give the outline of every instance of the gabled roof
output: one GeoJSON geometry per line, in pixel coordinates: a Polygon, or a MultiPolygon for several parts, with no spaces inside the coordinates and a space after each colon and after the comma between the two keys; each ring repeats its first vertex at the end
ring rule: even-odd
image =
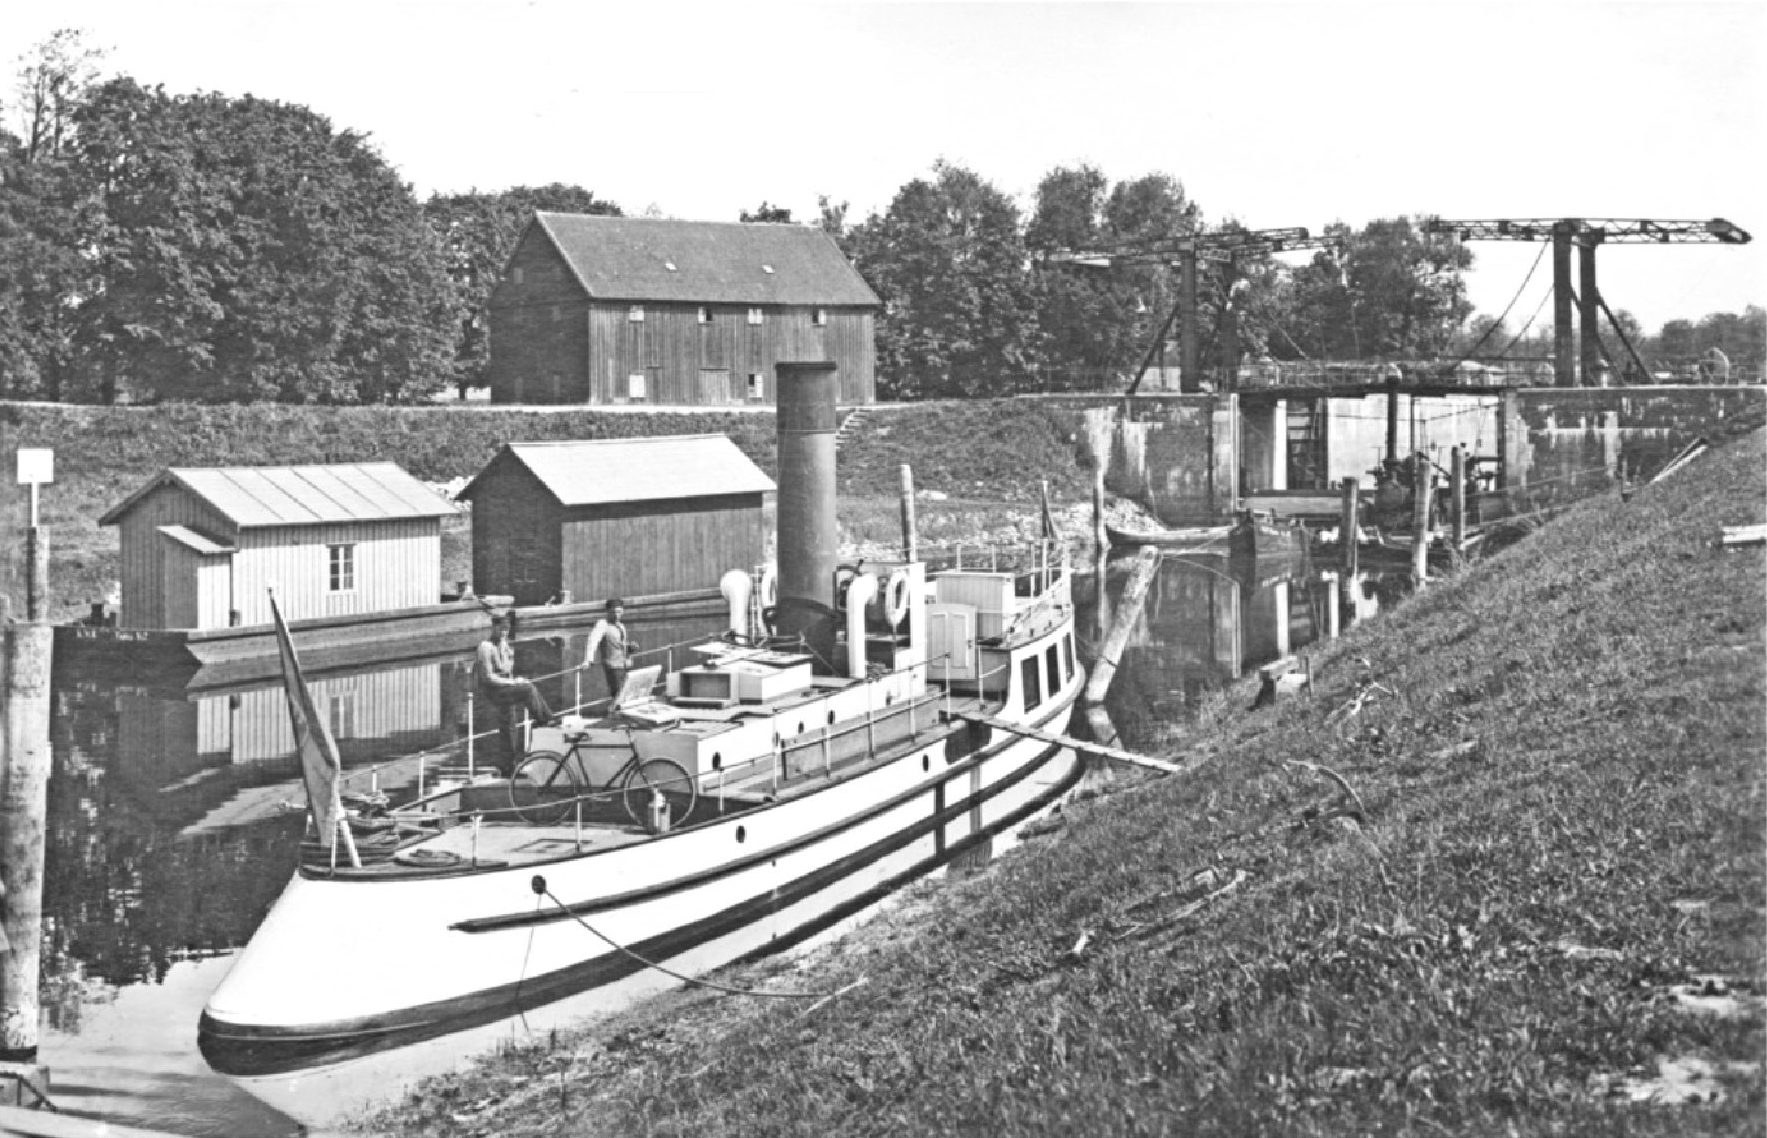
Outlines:
{"type": "Polygon", "coordinates": [[[202,500],[239,528],[356,522],[434,517],[455,513],[454,506],[394,463],[376,463],[269,467],[169,468],[103,516],[100,525],[114,525],[149,493],[165,485],[177,485],[202,500]]]}
{"type": "Polygon", "coordinates": [[[792,224],[702,222],[537,212],[530,233],[537,231],[550,239],[591,299],[751,304],[878,307],[879,299],[822,229],[792,224]]]}
{"type": "Polygon", "coordinates": [[[776,484],[723,434],[601,440],[511,443],[458,494],[469,500],[489,472],[507,460],[520,463],[561,503],[565,507],[770,492],[776,484]]]}

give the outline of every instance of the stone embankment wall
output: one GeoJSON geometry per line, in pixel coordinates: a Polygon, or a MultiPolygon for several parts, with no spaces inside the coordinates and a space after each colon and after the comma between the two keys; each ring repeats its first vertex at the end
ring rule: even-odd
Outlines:
{"type": "Polygon", "coordinates": [[[1506,394],[1503,401],[1504,474],[1512,512],[1524,512],[1583,498],[1623,481],[1646,480],[1686,446],[1697,438],[1731,434],[1729,427],[1737,421],[1760,421],[1767,410],[1767,388],[1756,386],[1663,386],[1606,388],[1528,388],[1506,394]]]}

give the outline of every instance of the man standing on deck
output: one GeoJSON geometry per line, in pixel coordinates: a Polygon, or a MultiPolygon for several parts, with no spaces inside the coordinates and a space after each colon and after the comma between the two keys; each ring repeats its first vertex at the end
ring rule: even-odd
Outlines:
{"type": "Polygon", "coordinates": [[[624,604],[621,598],[613,598],[606,601],[604,618],[598,621],[591,632],[582,666],[600,663],[606,680],[610,702],[618,699],[637,647],[629,635],[623,620],[624,604]]]}
{"type": "Polygon", "coordinates": [[[495,710],[503,752],[501,772],[505,777],[510,776],[522,751],[521,726],[514,709],[523,706],[536,724],[549,724],[553,717],[550,707],[532,682],[516,676],[513,646],[509,639],[510,619],[505,614],[493,618],[491,637],[479,645],[475,665],[475,678],[478,692],[495,710]]]}

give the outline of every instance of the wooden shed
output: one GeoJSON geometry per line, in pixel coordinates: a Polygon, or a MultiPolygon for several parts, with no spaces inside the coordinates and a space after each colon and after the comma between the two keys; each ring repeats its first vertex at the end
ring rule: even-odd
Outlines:
{"type": "Polygon", "coordinates": [[[792,224],[698,222],[539,212],[521,237],[488,304],[491,398],[496,403],[632,403],[706,405],[774,402],[774,368],[779,361],[834,360],[839,366],[841,404],[863,404],[875,400],[875,320],[879,299],[822,229],[792,224]]]}
{"type": "Polygon", "coordinates": [[[473,578],[478,592],[512,595],[519,606],[568,597],[574,602],[714,589],[729,568],[750,568],[765,560],[773,481],[722,434],[508,444],[458,495],[473,505],[473,578]]]}
{"type": "Polygon", "coordinates": [[[121,627],[141,629],[209,629],[270,622],[266,587],[274,584],[287,619],[357,614],[436,604],[440,596],[440,519],[456,511],[451,503],[391,462],[313,466],[204,468],[169,468],[99,519],[120,529],[121,627]]]}

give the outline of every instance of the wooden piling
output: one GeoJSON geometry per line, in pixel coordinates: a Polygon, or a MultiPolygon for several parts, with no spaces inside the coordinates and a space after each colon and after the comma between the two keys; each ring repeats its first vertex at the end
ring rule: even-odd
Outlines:
{"type": "Polygon", "coordinates": [[[1427,562],[1431,533],[1429,523],[1431,499],[1431,480],[1427,474],[1423,456],[1414,454],[1413,463],[1413,496],[1414,500],[1413,523],[1412,573],[1415,586],[1421,589],[1427,579],[1427,562]]]}
{"type": "Polygon", "coordinates": [[[50,544],[48,530],[43,526],[31,525],[26,530],[26,619],[34,624],[48,620],[48,572],[50,544]]]}
{"type": "Polygon", "coordinates": [[[1339,532],[1340,558],[1342,569],[1347,577],[1352,576],[1357,572],[1359,556],[1359,480],[1354,476],[1342,479],[1343,494],[1339,532]]]}
{"type": "Polygon", "coordinates": [[[0,1063],[33,1064],[38,1047],[41,919],[46,830],[47,789],[51,765],[49,741],[50,691],[53,627],[43,622],[0,627],[0,697],[5,703],[0,709],[0,919],[6,950],[0,953],[0,1063]]]}
{"type": "Polygon", "coordinates": [[[1451,529],[1452,548],[1457,555],[1464,549],[1466,532],[1465,453],[1462,446],[1455,445],[1451,451],[1450,475],[1451,529]]]}
{"type": "Polygon", "coordinates": [[[905,560],[911,562],[918,560],[918,547],[916,509],[914,484],[911,466],[907,464],[900,464],[900,504],[904,554],[905,560]]]}
{"type": "Polygon", "coordinates": [[[1095,623],[1095,634],[1102,642],[1108,622],[1109,609],[1106,587],[1109,550],[1109,541],[1105,523],[1104,500],[1104,472],[1101,465],[1095,472],[1092,494],[1094,541],[1093,572],[1096,590],[1095,623]]]}
{"type": "Polygon", "coordinates": [[[1319,581],[1324,597],[1325,619],[1323,632],[1325,639],[1336,639],[1340,634],[1341,626],[1340,593],[1339,584],[1340,578],[1338,573],[1329,571],[1320,574],[1319,581]]]}
{"type": "MultiPolygon", "coordinates": [[[[1139,554],[1115,613],[1115,618],[1094,662],[1085,692],[1089,718],[1093,722],[1095,733],[1100,729],[1100,718],[1092,715],[1094,709],[1102,711],[1119,659],[1138,620],[1151,584],[1161,564],[1162,554],[1157,547],[1143,546],[1139,554]]],[[[1106,746],[1113,745],[1116,738],[1114,727],[1110,727],[1110,738],[1099,737],[1098,742],[1106,746]]],[[[1108,728],[1108,717],[1103,717],[1102,722],[1108,728]]],[[[1099,588],[1102,596],[1102,577],[1099,588]]]]}

